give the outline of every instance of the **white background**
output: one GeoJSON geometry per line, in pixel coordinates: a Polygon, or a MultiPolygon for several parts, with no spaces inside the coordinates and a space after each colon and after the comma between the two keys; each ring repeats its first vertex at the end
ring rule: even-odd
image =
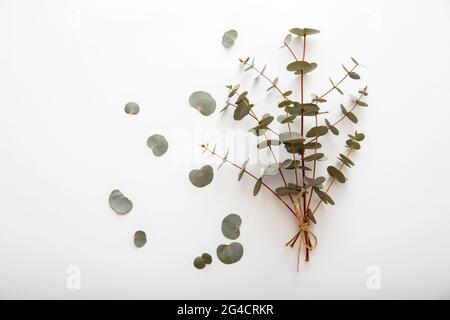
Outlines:
{"type": "MultiPolygon", "coordinates": [[[[0,298],[263,298],[282,299],[337,298],[450,298],[450,213],[448,202],[449,81],[450,62],[450,1],[173,1],[0,1],[0,197],[0,298]],[[252,55],[260,65],[268,62],[268,76],[280,76],[280,87],[296,89],[293,96],[298,96],[298,79],[284,70],[291,58],[287,50],[277,50],[288,29],[298,26],[321,29],[322,33],[311,38],[306,59],[318,62],[319,68],[307,78],[306,91],[320,93],[328,89],[328,75],[337,81],[343,74],[341,63],[351,66],[350,55],[368,67],[358,69],[364,80],[344,82],[342,89],[349,94],[368,83],[370,108],[356,111],[360,119],[357,128],[367,134],[362,150],[353,156],[356,166],[344,172],[350,180],[331,189],[337,205],[322,207],[317,214],[318,223],[313,229],[320,242],[308,265],[302,264],[300,274],[295,273],[296,252],[283,246],[296,230],[294,219],[266,189],[253,199],[253,181],[247,177],[237,184],[237,171],[229,165],[217,172],[213,184],[198,190],[187,179],[188,172],[206,162],[218,166],[214,159],[202,157],[197,143],[217,140],[220,153],[225,149],[223,133],[254,126],[250,118],[236,124],[228,113],[203,117],[188,105],[189,94],[197,89],[211,92],[221,108],[226,96],[225,84],[241,82],[257,102],[256,113],[277,112],[275,91],[266,95],[263,80],[253,85],[251,74],[242,74],[236,58],[252,55]],[[240,241],[246,248],[241,262],[227,267],[214,256],[216,245],[227,242],[220,233],[221,218],[234,211],[243,218],[240,241]],[[108,207],[108,194],[117,187],[134,202],[133,212],[120,217],[108,207]],[[155,133],[166,135],[170,144],[169,153],[156,159],[146,145],[147,137],[155,133]],[[72,264],[81,267],[81,290],[66,289],[66,268],[72,264]],[[375,265],[381,269],[381,290],[367,289],[368,266],[375,265]],[[227,50],[220,45],[222,33],[232,27],[240,32],[234,48],[227,50]],[[193,258],[207,250],[216,260],[201,272],[192,266],[193,258]],[[137,229],[146,230],[149,240],[145,247],[136,249],[131,238],[137,229]],[[142,112],[135,117],[124,114],[123,107],[127,101],[138,101],[142,112]]],[[[339,139],[324,138],[329,161],[320,165],[334,164],[336,154],[343,151],[344,136],[356,127],[345,121],[339,139]]],[[[349,98],[333,93],[324,108],[331,111],[330,120],[339,114],[339,103],[349,104],[349,98]]],[[[241,163],[246,155],[238,155],[232,157],[241,163]]],[[[255,162],[249,168],[257,174],[255,162]]]]}

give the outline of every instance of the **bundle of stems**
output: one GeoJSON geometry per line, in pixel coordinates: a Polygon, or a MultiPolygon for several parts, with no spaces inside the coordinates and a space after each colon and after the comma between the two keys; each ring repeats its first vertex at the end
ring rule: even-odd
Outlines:
{"type": "Polygon", "coordinates": [[[274,164],[269,165],[260,177],[253,173],[246,167],[248,160],[242,166],[228,159],[228,153],[222,156],[216,152],[216,148],[210,148],[208,144],[201,145],[204,151],[221,159],[222,164],[227,163],[239,169],[239,181],[244,174],[255,180],[253,195],[257,196],[262,186],[271,192],[296,219],[298,230],[285,246],[297,247],[297,272],[300,267],[300,261],[302,250],[306,262],[310,260],[310,253],[317,245],[317,239],[312,230],[312,224],[316,224],[315,214],[322,204],[335,205],[330,193],[331,189],[337,182],[344,183],[346,178],[343,172],[344,166],[349,168],[355,164],[350,158],[352,152],[361,148],[360,142],[365,138],[363,133],[355,131],[349,135],[345,145],[346,151],[338,156],[339,165],[327,167],[328,178],[318,175],[318,163],[325,159],[320,138],[328,134],[339,135],[338,125],[346,119],[354,123],[359,122],[354,111],[359,107],[368,107],[367,103],[362,99],[368,95],[367,86],[359,90],[357,97],[351,96],[352,102],[348,109],[341,104],[340,109],[342,113],[336,120],[330,121],[324,117],[329,111],[321,111],[321,106],[327,104],[326,98],[333,92],[344,94],[340,87],[346,79],[360,80],[360,76],[355,70],[361,65],[352,57],[353,66],[349,69],[343,66],[345,73],[339,81],[334,82],[330,79],[331,87],[319,95],[313,95],[311,101],[306,101],[305,86],[308,74],[317,68],[317,63],[307,61],[308,40],[311,35],[318,34],[318,30],[307,28],[293,28],[283,41],[282,47],[288,50],[293,59],[285,68],[299,78],[299,99],[292,98],[292,90],[282,90],[278,84],[278,78],[271,79],[266,73],[266,66],[259,69],[251,58],[239,59],[245,71],[254,71],[259,78],[263,78],[269,85],[267,91],[274,90],[281,96],[277,107],[284,112],[276,119],[282,124],[287,126],[286,131],[279,133],[271,127],[274,117],[269,114],[259,117],[254,110],[254,105],[250,102],[247,91],[240,91],[240,85],[228,85],[228,99],[223,110],[234,107],[233,117],[237,122],[249,115],[257,124],[250,130],[263,140],[256,145],[258,149],[267,149],[274,164]],[[265,176],[280,175],[283,186],[274,189],[265,180],[265,176]],[[291,157],[282,161],[276,155],[273,148],[278,146],[283,146],[291,157]],[[294,35],[300,38],[300,52],[296,54],[291,42],[294,35]],[[307,128],[305,117],[313,117],[314,126],[307,128]]]}

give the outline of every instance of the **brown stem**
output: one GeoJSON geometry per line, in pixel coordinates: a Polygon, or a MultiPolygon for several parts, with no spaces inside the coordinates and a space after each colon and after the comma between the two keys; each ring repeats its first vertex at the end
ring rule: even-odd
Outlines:
{"type": "MultiPolygon", "coordinates": [[[[325,192],[327,195],[330,189],[334,183],[336,179],[336,178],[333,177],[328,186],[325,190],[325,192]]],[[[321,198],[320,200],[317,204],[315,208],[312,212],[313,216],[317,210],[320,205],[323,201],[321,198]]],[[[346,155],[348,158],[353,149],[349,149],[349,150],[346,155]]],[[[341,171],[344,165],[342,162],[338,170],[341,171]]]]}
{"type": "MultiPolygon", "coordinates": [[[[279,166],[279,162],[270,144],[268,147],[271,153],[274,160],[278,167],[278,170],[281,176],[283,181],[286,188],[288,188],[288,185],[283,173],[280,167],[279,166]]],[[[259,118],[258,118],[253,110],[249,107],[250,114],[252,114],[255,120],[259,122],[259,118]]],[[[288,195],[292,203],[293,205],[294,203],[294,202],[291,194],[289,192],[288,195]]],[[[268,138],[265,132],[263,134],[266,140],[268,140],[268,138]]],[[[248,102],[244,99],[243,101],[249,106],[248,102]]]]}
{"type": "MultiPolygon", "coordinates": [[[[301,150],[302,176],[302,180],[303,188],[305,185],[305,165],[304,156],[305,150],[303,147],[301,150]]],[[[301,70],[301,74],[300,93],[301,104],[305,103],[304,102],[304,72],[305,71],[301,70]]],[[[305,60],[306,52],[306,33],[303,37],[303,47],[302,60],[304,61],[305,60]]],[[[303,199],[303,210],[305,219],[307,219],[306,214],[306,196],[304,193],[302,197],[303,199]]],[[[304,135],[304,116],[302,113],[301,118],[301,133],[300,131],[302,138],[304,135]]],[[[309,255],[308,242],[305,247],[305,261],[309,261],[309,255]]],[[[299,246],[298,258],[298,262],[299,264],[300,252],[300,248],[299,246]]],[[[306,242],[308,241],[306,236],[306,242]]],[[[301,243],[300,241],[299,245],[300,247],[301,243]]],[[[308,221],[304,221],[305,223],[308,221]]]]}
{"type": "MultiPolygon", "coordinates": [[[[279,87],[271,80],[253,65],[252,65],[247,62],[244,63],[249,66],[253,69],[261,76],[265,79],[280,93],[284,100],[288,100],[283,94],[283,93],[279,87]]],[[[296,157],[294,152],[293,151],[292,156],[294,164],[294,168],[296,185],[299,186],[298,177],[296,162],[296,157]]],[[[292,131],[290,123],[288,121],[287,126],[288,124],[288,130],[290,134],[291,137],[292,135],[292,131]]],[[[294,148],[294,144],[292,144],[292,149],[294,148]]],[[[287,111],[286,113],[286,117],[288,115],[287,111]]],[[[269,127],[268,130],[272,131],[269,127]]]]}
{"type": "Polygon", "coordinates": [[[298,60],[295,54],[288,44],[284,43],[284,45],[290,52],[295,60],[298,61],[298,60]]]}
{"type": "MultiPolygon", "coordinates": [[[[332,122],[332,126],[336,126],[338,124],[346,118],[346,115],[343,115],[337,120],[333,123],[332,122]]],[[[353,112],[353,111],[357,106],[357,102],[355,101],[353,105],[350,109],[349,112],[353,112]]],[[[319,138],[318,137],[314,137],[316,138],[313,138],[307,142],[305,143],[307,144],[315,141],[319,138]]],[[[359,98],[356,100],[360,100],[362,98],[363,94],[360,94],[359,98]]]]}
{"type": "MultiPolygon", "coordinates": [[[[258,178],[247,170],[231,161],[222,156],[221,156],[214,151],[209,149],[206,145],[201,145],[201,147],[205,149],[207,151],[212,155],[217,157],[228,163],[241,170],[245,173],[251,177],[256,180],[258,180],[258,178]]],[[[297,216],[295,212],[278,194],[271,188],[265,183],[261,180],[261,184],[266,188],[284,204],[294,216],[297,216]]]]}
{"type": "MultiPolygon", "coordinates": [[[[349,73],[345,73],[347,74],[339,81],[335,84],[334,84],[332,88],[331,88],[326,92],[320,96],[319,97],[319,98],[323,98],[327,95],[337,87],[348,77],[349,73]]],[[[358,65],[359,64],[355,64],[355,66],[349,71],[351,72],[355,70],[358,65]]]]}

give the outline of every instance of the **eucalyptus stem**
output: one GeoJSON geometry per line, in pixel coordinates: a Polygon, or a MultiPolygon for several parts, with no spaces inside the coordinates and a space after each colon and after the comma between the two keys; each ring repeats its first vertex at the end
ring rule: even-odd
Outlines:
{"type": "MultiPolygon", "coordinates": [[[[314,150],[313,169],[313,174],[312,179],[315,180],[316,176],[316,160],[317,148],[317,144],[316,142],[314,150]]],[[[313,187],[311,186],[310,194],[309,197],[306,208],[305,209],[305,213],[307,213],[309,208],[313,193],[313,187]]],[[[317,128],[318,124],[318,118],[316,114],[315,116],[315,125],[317,128]]],[[[317,136],[316,138],[318,138],[317,136]]]]}
{"type": "MultiPolygon", "coordinates": [[[[242,167],[222,156],[218,154],[214,151],[209,149],[206,145],[202,144],[201,147],[203,148],[207,151],[212,155],[217,157],[239,169],[251,177],[256,180],[258,180],[258,179],[255,175],[251,173],[246,169],[242,167]]],[[[278,194],[271,188],[265,183],[261,180],[261,185],[262,185],[266,188],[276,197],[285,205],[294,216],[297,216],[295,212],[278,194]]]]}
{"type": "MultiPolygon", "coordinates": [[[[325,194],[329,194],[328,193],[330,189],[334,183],[336,179],[337,178],[333,177],[328,186],[325,190],[325,194]]],[[[321,198],[312,212],[313,216],[315,212],[316,212],[320,205],[323,201],[321,198]]],[[[346,157],[349,157],[353,149],[350,148],[346,155],[346,157]]],[[[338,170],[341,171],[344,165],[344,163],[341,163],[338,170]]]]}
{"type": "MultiPolygon", "coordinates": [[[[283,98],[284,100],[288,100],[281,89],[278,86],[274,81],[269,78],[253,65],[247,63],[249,62],[245,62],[245,65],[248,65],[271,84],[280,94],[283,98]]],[[[294,164],[294,168],[295,176],[296,186],[299,186],[297,169],[295,152],[292,152],[292,156],[294,164]]],[[[290,132],[290,137],[292,137],[292,131],[291,126],[289,122],[287,122],[288,128],[289,134],[290,132]]],[[[294,150],[294,144],[292,143],[291,145],[294,150]]],[[[285,111],[286,117],[289,114],[285,111]]],[[[272,129],[267,128],[270,130],[272,129]]]]}
{"type": "MultiPolygon", "coordinates": [[[[346,75],[329,89],[329,90],[320,96],[318,97],[321,99],[325,97],[327,95],[342,83],[349,75],[349,73],[346,73],[346,75]]],[[[355,64],[351,70],[349,71],[352,72],[353,72],[359,64],[355,63],[355,64]]]]}
{"type": "MultiPolygon", "coordinates": [[[[270,144],[268,144],[268,147],[276,164],[278,165],[278,170],[280,174],[284,184],[287,189],[288,187],[288,185],[283,173],[280,167],[279,166],[279,162],[270,144]]],[[[259,118],[258,118],[253,110],[249,106],[248,102],[245,99],[243,100],[249,108],[250,115],[251,114],[253,114],[254,118],[257,122],[259,122],[259,118]]],[[[289,197],[292,203],[293,205],[294,203],[294,202],[291,194],[289,192],[289,197]]],[[[263,134],[266,140],[268,140],[268,138],[265,132],[263,132],[263,134]]]]}
{"type": "MultiPolygon", "coordinates": [[[[277,136],[279,136],[279,134],[272,129],[267,126],[267,129],[272,133],[277,136]]],[[[257,121],[259,121],[257,117],[253,114],[255,113],[250,113],[250,116],[257,121]]],[[[232,103],[228,102],[228,104],[236,108],[237,108],[237,105],[232,103]]]]}
{"type": "MultiPolygon", "coordinates": [[[[300,96],[301,104],[305,103],[304,102],[304,71],[302,68],[301,72],[300,91],[300,96]]],[[[301,150],[302,176],[302,182],[303,188],[305,185],[305,163],[304,158],[305,150],[303,147],[301,150]]],[[[306,194],[302,194],[303,202],[303,210],[306,221],[302,221],[301,223],[307,223],[306,210],[307,210],[306,199],[306,194]]],[[[302,59],[304,62],[306,55],[306,34],[304,34],[303,39],[303,48],[302,59]]],[[[304,116],[302,112],[301,119],[301,137],[305,136],[304,135],[304,116]]],[[[309,261],[309,253],[308,244],[305,247],[305,261],[309,261]]],[[[298,256],[298,261],[300,256],[300,247],[299,247],[298,256]]],[[[308,239],[306,236],[305,240],[307,243],[308,239]]],[[[299,246],[301,245],[301,241],[300,240],[299,246]]]]}
{"type": "MultiPolygon", "coordinates": [[[[331,124],[331,126],[335,126],[345,119],[346,117],[346,115],[343,115],[337,120],[335,122],[331,124]]],[[[355,101],[351,108],[350,107],[349,112],[353,112],[354,110],[357,106],[357,102],[355,101]]],[[[315,141],[318,140],[318,137],[315,137],[308,141],[307,144],[315,141]]],[[[357,100],[359,100],[364,96],[361,93],[357,100]]]]}
{"type": "Polygon", "coordinates": [[[290,47],[288,44],[284,43],[283,43],[284,45],[289,51],[295,60],[298,61],[297,57],[294,52],[290,47]]]}

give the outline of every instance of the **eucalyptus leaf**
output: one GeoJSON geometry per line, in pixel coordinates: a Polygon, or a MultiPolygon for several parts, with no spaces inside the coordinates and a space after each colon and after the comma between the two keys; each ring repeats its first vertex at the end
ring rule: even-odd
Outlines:
{"type": "Polygon", "coordinates": [[[118,190],[113,190],[110,195],[109,198],[109,204],[110,206],[116,213],[121,214],[125,214],[129,213],[132,209],[133,208],[133,204],[131,200],[124,196],[123,193],[118,190]]]}
{"type": "Polygon", "coordinates": [[[325,118],[325,122],[329,130],[335,135],[339,135],[339,131],[335,126],[331,125],[329,121],[326,119],[325,118]]]}
{"type": "Polygon", "coordinates": [[[228,245],[224,244],[219,245],[217,248],[217,255],[220,261],[224,263],[225,264],[232,264],[237,262],[242,258],[243,254],[243,248],[241,244],[237,242],[233,242],[228,245]]]}
{"type": "Polygon", "coordinates": [[[345,165],[348,167],[354,166],[354,162],[346,156],[342,154],[339,154],[339,155],[338,159],[345,165]]]}
{"type": "Polygon", "coordinates": [[[168,149],[168,143],[164,136],[163,136],[159,134],[154,134],[147,139],[147,146],[151,149],[152,149],[153,154],[158,157],[163,155],[168,149]]]}
{"type": "Polygon", "coordinates": [[[271,139],[270,140],[266,140],[261,142],[257,144],[257,147],[258,149],[262,149],[271,146],[276,146],[280,145],[280,141],[279,140],[271,139]]]}
{"type": "Polygon", "coordinates": [[[195,186],[200,188],[208,185],[212,182],[214,174],[213,172],[213,168],[209,165],[205,165],[200,169],[196,169],[192,170],[189,174],[189,179],[191,183],[195,186]]]}
{"type": "Polygon", "coordinates": [[[285,144],[293,144],[300,143],[304,142],[304,137],[303,139],[299,132],[293,131],[290,132],[284,132],[279,135],[279,141],[285,144]]]}
{"type": "Polygon", "coordinates": [[[328,166],[327,168],[327,172],[339,182],[344,184],[346,179],[343,173],[340,170],[333,166],[328,166]]]}
{"type": "Polygon", "coordinates": [[[211,115],[215,111],[216,107],[216,102],[212,96],[207,92],[203,91],[196,91],[191,94],[189,98],[189,102],[191,106],[199,111],[202,115],[207,116],[211,115]]]}
{"type": "Polygon", "coordinates": [[[259,192],[261,188],[262,184],[262,177],[261,177],[256,181],[253,191],[253,195],[256,196],[259,192]]]}
{"type": "Polygon", "coordinates": [[[346,115],[348,119],[352,122],[356,124],[358,122],[358,118],[356,116],[353,112],[348,112],[346,115]]]}
{"type": "Polygon", "coordinates": [[[203,253],[201,256],[201,258],[204,262],[206,264],[211,264],[212,262],[212,257],[211,255],[207,253],[203,253]]]}
{"type": "Polygon", "coordinates": [[[125,106],[125,108],[124,109],[127,114],[135,115],[139,113],[140,109],[139,105],[135,102],[128,102],[125,106]]]}
{"type": "Polygon", "coordinates": [[[240,228],[242,221],[239,215],[233,214],[229,214],[223,219],[221,227],[222,232],[225,237],[229,239],[234,240],[238,238],[240,234],[240,228]]]}
{"type": "Polygon", "coordinates": [[[205,262],[203,258],[199,256],[195,258],[193,263],[195,268],[200,269],[206,268],[205,267],[205,262]]]}
{"type": "Polygon", "coordinates": [[[347,147],[348,147],[355,150],[359,150],[360,148],[360,144],[357,142],[351,139],[348,139],[346,142],[347,147]]]}
{"type": "Polygon", "coordinates": [[[313,188],[314,191],[325,204],[329,204],[334,205],[335,203],[331,197],[325,192],[324,192],[317,188],[313,188]]]}
{"type": "Polygon", "coordinates": [[[139,248],[144,246],[146,244],[147,240],[146,234],[144,231],[138,230],[140,231],[136,231],[134,235],[134,242],[135,246],[139,248]]]}
{"type": "Polygon", "coordinates": [[[324,154],[322,153],[316,153],[312,154],[308,156],[304,157],[304,161],[307,162],[311,161],[318,160],[322,159],[324,156],[324,154]]]}
{"type": "Polygon", "coordinates": [[[233,46],[234,43],[238,36],[238,35],[237,31],[232,29],[224,33],[222,39],[222,44],[225,48],[229,48],[233,46]]]}
{"type": "Polygon", "coordinates": [[[267,127],[274,119],[274,117],[270,115],[268,115],[262,119],[258,122],[261,127],[267,127]]]}
{"type": "Polygon", "coordinates": [[[352,79],[356,80],[360,79],[360,75],[353,71],[349,71],[351,72],[348,72],[349,77],[352,79]]]}
{"type": "Polygon", "coordinates": [[[316,137],[325,135],[328,131],[328,127],[326,126],[316,126],[312,128],[306,133],[306,137],[316,137]]]}
{"type": "Polygon", "coordinates": [[[308,208],[307,212],[307,216],[309,220],[315,224],[316,224],[316,220],[311,210],[311,209],[308,208]]]}
{"type": "Polygon", "coordinates": [[[293,123],[297,116],[295,115],[285,116],[287,115],[282,115],[283,117],[280,122],[282,124],[289,123],[293,123]]]}
{"type": "Polygon", "coordinates": [[[238,180],[239,182],[242,178],[245,172],[247,164],[248,164],[249,160],[248,158],[243,164],[238,176],[238,180]]]}
{"type": "Polygon", "coordinates": [[[234,120],[239,121],[243,119],[244,117],[248,115],[250,111],[250,107],[245,103],[241,103],[235,108],[233,116],[234,120]]]}
{"type": "Polygon", "coordinates": [[[356,101],[355,99],[355,103],[358,105],[363,107],[367,107],[368,105],[367,103],[358,99],[356,101]]]}

